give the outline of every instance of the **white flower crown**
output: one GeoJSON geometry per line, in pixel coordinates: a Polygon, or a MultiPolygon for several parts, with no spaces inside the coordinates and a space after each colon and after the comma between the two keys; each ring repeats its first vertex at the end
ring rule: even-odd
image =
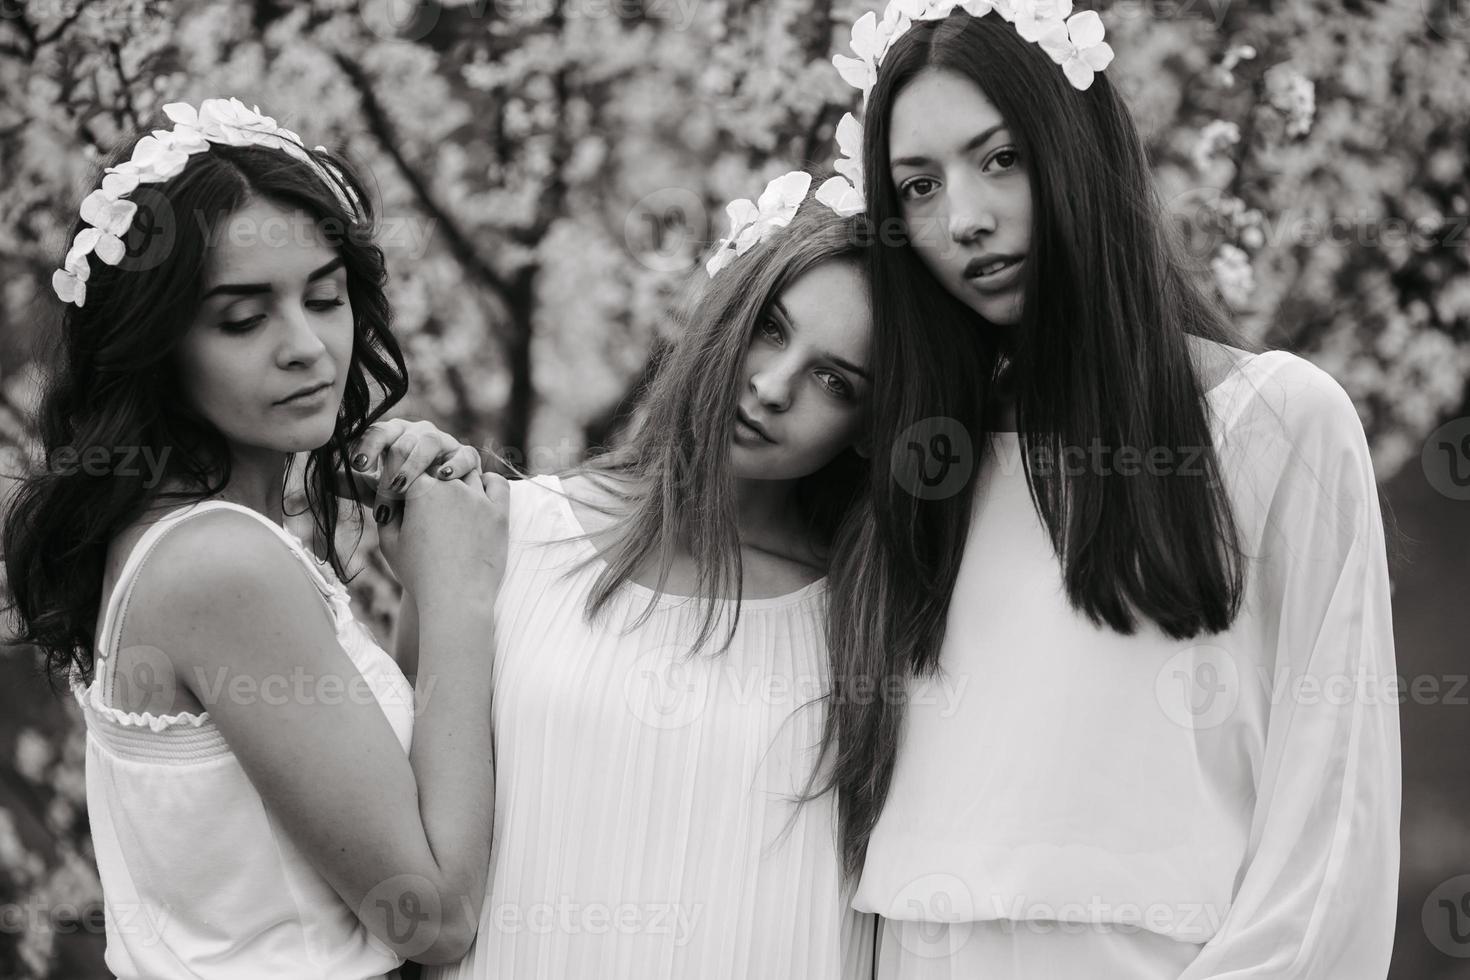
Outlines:
{"type": "Polygon", "coordinates": [[[728,203],[726,210],[730,220],[730,233],[716,244],[716,250],[706,264],[707,273],[712,278],[737,256],[743,255],[759,242],[770,236],[777,229],[789,225],[806,195],[812,180],[810,174],[802,171],[790,171],[770,181],[756,203],[744,198],[728,203]]]}
{"type": "MultiPolygon", "coordinates": [[[[976,18],[993,12],[1012,24],[1023,39],[1039,45],[1062,69],[1069,82],[1079,91],[1090,88],[1094,75],[1112,62],[1114,52],[1104,39],[1104,24],[1093,10],[1072,14],[1072,0],[889,0],[881,21],[870,11],[858,19],[851,28],[850,46],[855,57],[835,55],[832,62],[845,82],[862,91],[864,106],[876,81],[880,64],[894,43],[917,22],[947,19],[957,8],[976,18]]],[[[841,216],[848,216],[865,211],[861,165],[862,125],[852,113],[846,113],[838,126],[836,136],[841,158],[833,165],[839,174],[822,183],[816,197],[841,216]]]]}
{"type": "Polygon", "coordinates": [[[78,233],[67,252],[62,268],[53,272],[52,288],[61,301],[83,307],[90,270],[88,255],[94,254],[107,265],[118,265],[125,253],[123,241],[138,208],[128,197],[141,184],[162,183],[182,173],[191,155],[206,151],[211,143],[233,146],[262,146],[281,150],[315,167],[349,213],[356,208],[343,183],[329,175],[305,148],[297,134],[276,124],[275,119],[261,114],[258,106],[249,109],[236,98],[203,100],[198,110],[184,102],[166,104],[162,110],[175,124],[172,130],[156,130],[138,141],[129,160],[106,170],[101,188],[93,191],[81,203],[80,216],[88,226],[78,233]]]}

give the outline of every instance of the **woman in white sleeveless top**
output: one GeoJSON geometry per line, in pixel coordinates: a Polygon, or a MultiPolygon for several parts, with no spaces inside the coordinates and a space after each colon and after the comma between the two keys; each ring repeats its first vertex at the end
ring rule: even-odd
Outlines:
{"type": "Polygon", "coordinates": [[[834,538],[850,532],[848,503],[862,490],[861,425],[868,392],[868,313],[856,226],[805,197],[805,174],[785,177],[794,220],[774,223],[761,243],[716,269],[647,396],[644,421],[628,444],[594,469],[565,480],[550,475],[511,483],[506,577],[496,604],[495,673],[496,815],[488,892],[475,945],[459,965],[425,970],[436,980],[835,980],[866,975],[874,918],[853,912],[838,858],[835,808],[831,794],[799,804],[816,770],[827,696],[825,552],[834,538]]]}
{"type": "Polygon", "coordinates": [[[7,510],[3,551],[23,641],[39,645],[82,706],[87,727],[86,795],[106,907],[106,966],[122,980],[205,978],[375,978],[393,975],[405,958],[457,959],[479,920],[492,804],[487,643],[503,533],[502,485],[487,494],[473,449],[455,453],[432,478],[416,478],[456,444],[427,427],[367,426],[406,391],[404,364],[388,328],[382,257],[365,233],[372,218],[362,186],[343,163],[234,101],[165,107],[176,127],[121,147],[114,167],[84,204],[74,244],[53,284],[65,306],[58,359],[42,397],[39,429],[50,466],[25,481],[7,510]],[[364,472],[381,456],[380,539],[395,571],[423,609],[417,719],[413,685],[352,615],[334,545],[336,468],[356,443],[364,472]],[[283,479],[294,453],[310,453],[305,477],[311,514],[331,560],[319,561],[283,524],[283,479]],[[415,501],[398,524],[390,505],[404,490],[415,501]]]}

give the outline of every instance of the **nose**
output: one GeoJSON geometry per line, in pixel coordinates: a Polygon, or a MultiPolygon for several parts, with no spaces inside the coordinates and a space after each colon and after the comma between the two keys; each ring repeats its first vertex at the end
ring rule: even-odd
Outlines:
{"type": "Polygon", "coordinates": [[[949,209],[948,219],[950,236],[954,242],[969,245],[980,237],[995,231],[997,224],[995,209],[989,189],[983,187],[983,178],[958,175],[952,177],[948,195],[949,209]]]}
{"type": "Polygon", "coordinates": [[[781,370],[779,363],[770,363],[751,375],[750,388],[763,407],[772,412],[783,412],[789,407],[791,394],[791,383],[785,372],[781,370]]]}
{"type": "Polygon", "coordinates": [[[277,349],[277,361],[282,368],[292,369],[311,365],[326,352],[326,347],[307,314],[299,303],[282,315],[283,333],[277,349]]]}

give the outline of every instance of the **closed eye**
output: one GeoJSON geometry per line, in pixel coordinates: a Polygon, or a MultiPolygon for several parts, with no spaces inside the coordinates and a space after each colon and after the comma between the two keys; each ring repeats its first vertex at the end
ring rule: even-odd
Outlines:
{"type": "Polygon", "coordinates": [[[263,313],[240,320],[234,321],[221,321],[220,326],[226,333],[241,334],[248,332],[267,318],[263,313]]]}

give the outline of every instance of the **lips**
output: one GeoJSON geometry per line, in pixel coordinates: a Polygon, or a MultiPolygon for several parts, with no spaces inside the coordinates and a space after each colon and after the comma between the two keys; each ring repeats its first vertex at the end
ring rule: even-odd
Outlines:
{"type": "Polygon", "coordinates": [[[308,396],[326,388],[330,387],[330,382],[325,381],[305,388],[300,389],[289,396],[278,401],[276,404],[284,404],[308,396]]]}
{"type": "Polygon", "coordinates": [[[971,286],[982,292],[995,291],[1007,288],[1013,284],[1025,257],[1020,255],[989,255],[969,260],[964,271],[964,277],[971,286]]]}
{"type": "Polygon", "coordinates": [[[753,419],[741,408],[737,405],[737,418],[767,442],[774,443],[775,441],[764,428],[753,419]]]}
{"type": "Polygon", "coordinates": [[[1017,255],[991,255],[970,260],[965,267],[964,274],[966,278],[974,278],[987,277],[1017,264],[1023,260],[1025,256],[1017,255]]]}

